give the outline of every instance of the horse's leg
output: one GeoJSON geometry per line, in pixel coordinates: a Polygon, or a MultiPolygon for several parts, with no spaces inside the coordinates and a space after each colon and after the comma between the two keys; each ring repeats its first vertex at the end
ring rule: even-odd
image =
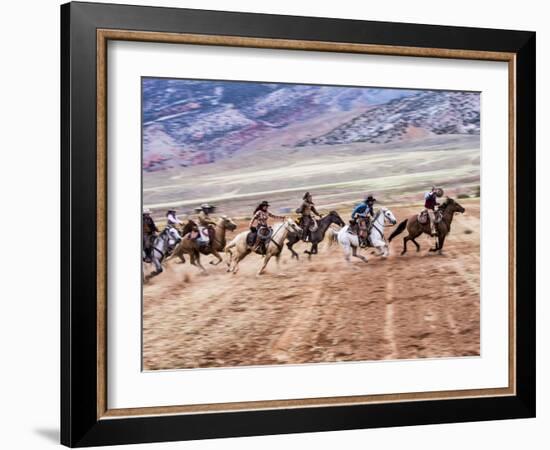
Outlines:
{"type": "Polygon", "coordinates": [[[299,256],[297,252],[293,250],[293,246],[295,242],[288,241],[286,245],[289,250],[290,250],[292,254],[292,258],[300,259],[299,258],[299,256]]]}
{"type": "Polygon", "coordinates": [[[186,260],[184,256],[184,253],[182,252],[177,255],[180,259],[180,263],[183,264],[187,261],[186,260]]]}
{"type": "Polygon", "coordinates": [[[200,257],[198,253],[199,252],[193,252],[191,255],[191,261],[190,259],[191,264],[200,269],[203,273],[207,271],[206,270],[202,265],[200,261],[200,257]]]}
{"type": "Polygon", "coordinates": [[[156,276],[163,272],[163,270],[162,266],[160,262],[157,258],[153,258],[152,261],[152,262],[155,267],[155,271],[151,272],[152,273],[148,276],[152,277],[156,276]]]}
{"type": "Polygon", "coordinates": [[[404,255],[407,251],[407,243],[410,239],[408,235],[403,238],[403,249],[401,253],[401,255],[404,255]]]}
{"type": "Polygon", "coordinates": [[[429,249],[429,252],[434,252],[438,251],[439,247],[439,237],[435,237],[434,240],[434,246],[429,249]]]}
{"type": "Polygon", "coordinates": [[[438,248],[437,250],[439,255],[442,255],[442,251],[446,236],[444,235],[440,235],[438,241],[438,248]]]}
{"type": "Polygon", "coordinates": [[[367,258],[363,256],[358,254],[357,251],[357,247],[353,246],[352,247],[352,255],[360,259],[366,263],[368,262],[367,258]]]}
{"type": "Polygon", "coordinates": [[[420,250],[420,246],[416,240],[414,239],[416,238],[411,238],[410,240],[414,243],[416,247],[416,251],[419,252],[420,250]]]}
{"type": "Polygon", "coordinates": [[[210,261],[210,264],[215,265],[217,265],[224,261],[223,260],[219,253],[217,251],[213,250],[212,251],[212,255],[216,257],[218,259],[217,263],[216,261],[210,261]]]}
{"type": "Polygon", "coordinates": [[[386,257],[387,256],[386,252],[386,248],[385,244],[381,244],[374,248],[377,250],[376,256],[382,257],[386,257]]]}
{"type": "Polygon", "coordinates": [[[318,254],[318,243],[316,242],[314,243],[312,243],[311,253],[314,254],[318,254]]]}
{"type": "Polygon", "coordinates": [[[271,255],[268,253],[264,256],[262,265],[260,269],[257,274],[258,275],[262,275],[272,255],[271,255]]]}
{"type": "Polygon", "coordinates": [[[350,262],[350,260],[351,246],[348,244],[343,244],[343,247],[345,259],[348,262],[350,262]]]}
{"type": "Polygon", "coordinates": [[[231,249],[226,247],[225,253],[229,255],[228,259],[227,257],[226,260],[227,268],[227,272],[230,272],[231,270],[231,266],[233,258],[233,254],[231,250],[231,249]]]}
{"type": "Polygon", "coordinates": [[[246,252],[242,254],[238,254],[234,256],[233,267],[231,271],[234,275],[235,274],[238,272],[239,268],[239,265],[240,261],[250,252],[246,252]]]}

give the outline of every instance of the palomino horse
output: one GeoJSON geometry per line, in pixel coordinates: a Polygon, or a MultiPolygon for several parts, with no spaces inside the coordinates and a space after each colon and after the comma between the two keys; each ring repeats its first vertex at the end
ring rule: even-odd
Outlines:
{"type": "Polygon", "coordinates": [[[151,248],[151,263],[155,266],[155,270],[144,278],[147,280],[163,272],[162,263],[163,260],[171,248],[178,244],[181,240],[181,237],[175,227],[167,227],[155,239],[151,248]]]}
{"type": "MultiPolygon", "coordinates": [[[[257,274],[261,275],[270,259],[274,256],[279,260],[283,247],[284,242],[290,232],[301,233],[301,228],[291,218],[287,218],[281,223],[277,223],[272,226],[273,231],[269,242],[266,243],[266,251],[263,257],[262,265],[257,274]]],[[[225,252],[229,254],[229,259],[227,262],[228,267],[227,272],[237,273],[239,262],[250,253],[253,249],[247,242],[247,235],[249,232],[248,230],[240,233],[225,247],[225,252]]]]}
{"type": "MultiPolygon", "coordinates": [[[[368,237],[371,244],[378,252],[378,256],[387,257],[389,254],[389,247],[384,237],[384,229],[387,221],[391,225],[395,225],[397,221],[391,210],[384,208],[380,208],[375,215],[368,237]]],[[[349,226],[345,226],[337,233],[333,234],[332,239],[335,237],[338,242],[343,248],[346,261],[350,262],[350,256],[356,257],[367,263],[368,261],[366,257],[358,254],[357,250],[359,246],[359,238],[357,234],[353,234],[349,232],[349,226]]]]}
{"type": "MultiPolygon", "coordinates": [[[[345,226],[345,223],[336,211],[331,211],[325,216],[317,221],[317,229],[310,232],[310,238],[311,246],[310,250],[305,250],[304,253],[308,254],[310,258],[312,254],[318,254],[318,244],[324,239],[326,231],[329,227],[333,223],[342,227],[345,226]]],[[[292,246],[302,239],[302,234],[291,232],[288,236],[287,248],[291,251],[293,258],[299,259],[299,255],[293,250],[292,246]]]]}
{"type": "MultiPolygon", "coordinates": [[[[437,240],[435,247],[430,249],[430,251],[437,251],[441,255],[446,236],[451,231],[451,224],[455,213],[464,213],[465,209],[456,201],[448,197],[444,203],[440,205],[439,209],[442,213],[442,218],[440,222],[436,224],[437,240]]],[[[416,214],[401,222],[393,233],[389,236],[389,241],[401,233],[406,227],[409,234],[403,238],[403,248],[402,255],[406,253],[407,249],[407,243],[410,239],[415,245],[418,252],[421,246],[414,240],[423,233],[425,233],[431,236],[431,231],[429,222],[421,225],[416,214]]]]}
{"type": "Polygon", "coordinates": [[[182,263],[185,263],[184,253],[190,255],[191,263],[197,267],[204,269],[200,262],[200,253],[207,255],[211,254],[217,258],[217,262],[210,261],[210,264],[216,265],[224,261],[218,252],[223,252],[226,245],[226,231],[234,231],[237,227],[236,223],[229,217],[223,215],[218,220],[215,227],[213,241],[207,246],[200,246],[197,241],[189,238],[188,234],[194,229],[198,228],[194,221],[189,221],[184,227],[182,233],[184,237],[173,253],[169,260],[175,257],[179,257],[182,263]]]}

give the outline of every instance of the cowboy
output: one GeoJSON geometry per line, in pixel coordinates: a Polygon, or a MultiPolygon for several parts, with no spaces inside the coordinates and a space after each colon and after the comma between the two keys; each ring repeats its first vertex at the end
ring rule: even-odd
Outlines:
{"type": "Polygon", "coordinates": [[[439,188],[432,186],[431,190],[425,193],[424,198],[425,201],[423,213],[427,213],[429,218],[431,234],[433,236],[437,235],[436,229],[436,225],[439,221],[439,217],[436,217],[435,212],[435,207],[440,205],[439,204],[436,199],[442,195],[443,195],[443,191],[439,188]]]}
{"type": "Polygon", "coordinates": [[[199,213],[197,219],[199,226],[207,230],[208,240],[203,239],[202,235],[203,234],[199,233],[199,243],[202,245],[209,245],[213,244],[215,236],[215,228],[216,223],[210,218],[209,213],[213,211],[215,207],[206,203],[202,203],[198,209],[199,213]]]}
{"type": "Polygon", "coordinates": [[[158,229],[151,215],[151,209],[144,209],[142,217],[143,231],[143,250],[145,254],[145,261],[150,263],[151,259],[151,250],[153,242],[156,237],[159,230],[158,229]]]}
{"type": "Polygon", "coordinates": [[[371,224],[371,220],[370,219],[374,217],[374,211],[373,204],[377,201],[372,195],[368,195],[363,202],[357,205],[352,212],[351,218],[352,218],[353,225],[357,225],[359,229],[359,233],[358,234],[361,242],[361,246],[364,247],[368,245],[368,236],[371,224]]]}
{"type": "Polygon", "coordinates": [[[247,241],[248,245],[252,246],[255,252],[259,247],[264,255],[266,250],[265,243],[266,238],[262,239],[260,235],[261,230],[267,231],[266,235],[269,236],[271,233],[268,223],[268,219],[271,218],[285,220],[285,217],[272,214],[268,209],[270,205],[267,201],[262,201],[256,208],[253,214],[253,216],[249,224],[250,232],[247,237],[247,241]]]}
{"type": "Polygon", "coordinates": [[[176,227],[177,229],[177,225],[181,225],[183,222],[178,219],[175,209],[169,209],[166,214],[167,220],[166,226],[167,228],[176,227]]]}
{"type": "Polygon", "coordinates": [[[306,192],[303,197],[303,203],[296,211],[297,214],[301,214],[300,226],[301,226],[303,230],[302,235],[302,239],[307,242],[309,240],[312,229],[315,229],[316,225],[316,221],[313,214],[322,219],[322,215],[318,213],[314,205],[311,193],[310,192],[306,192]]]}

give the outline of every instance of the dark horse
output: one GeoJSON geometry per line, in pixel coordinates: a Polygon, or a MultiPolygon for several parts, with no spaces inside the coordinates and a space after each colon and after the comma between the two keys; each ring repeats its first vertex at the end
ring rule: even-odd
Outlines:
{"type": "MultiPolygon", "coordinates": [[[[457,202],[451,198],[447,198],[446,200],[439,208],[442,214],[442,218],[440,222],[436,224],[437,238],[436,244],[434,248],[430,248],[430,252],[438,251],[441,255],[447,233],[449,235],[451,228],[451,224],[455,213],[464,213],[465,209],[457,202]]],[[[407,243],[410,239],[415,245],[418,252],[421,246],[414,240],[423,233],[431,235],[430,223],[422,224],[418,221],[417,215],[413,215],[399,224],[395,231],[390,235],[389,239],[390,243],[393,239],[407,228],[408,235],[403,238],[404,245],[402,255],[406,253],[407,249],[407,243]]]]}
{"type": "MultiPolygon", "coordinates": [[[[303,251],[310,256],[313,254],[318,254],[318,244],[322,241],[329,226],[334,223],[342,227],[345,226],[345,223],[336,211],[331,211],[326,215],[317,221],[317,229],[309,233],[310,237],[311,249],[303,251]]],[[[299,255],[293,250],[292,246],[302,239],[302,233],[290,232],[288,236],[287,248],[291,251],[293,257],[299,259],[299,255]]]]}

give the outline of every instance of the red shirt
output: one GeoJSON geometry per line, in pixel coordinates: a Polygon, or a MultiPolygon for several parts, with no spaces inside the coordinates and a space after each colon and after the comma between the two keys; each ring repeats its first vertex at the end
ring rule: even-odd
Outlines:
{"type": "Polygon", "coordinates": [[[435,193],[427,193],[425,197],[425,208],[429,209],[434,210],[437,202],[435,193]]]}

